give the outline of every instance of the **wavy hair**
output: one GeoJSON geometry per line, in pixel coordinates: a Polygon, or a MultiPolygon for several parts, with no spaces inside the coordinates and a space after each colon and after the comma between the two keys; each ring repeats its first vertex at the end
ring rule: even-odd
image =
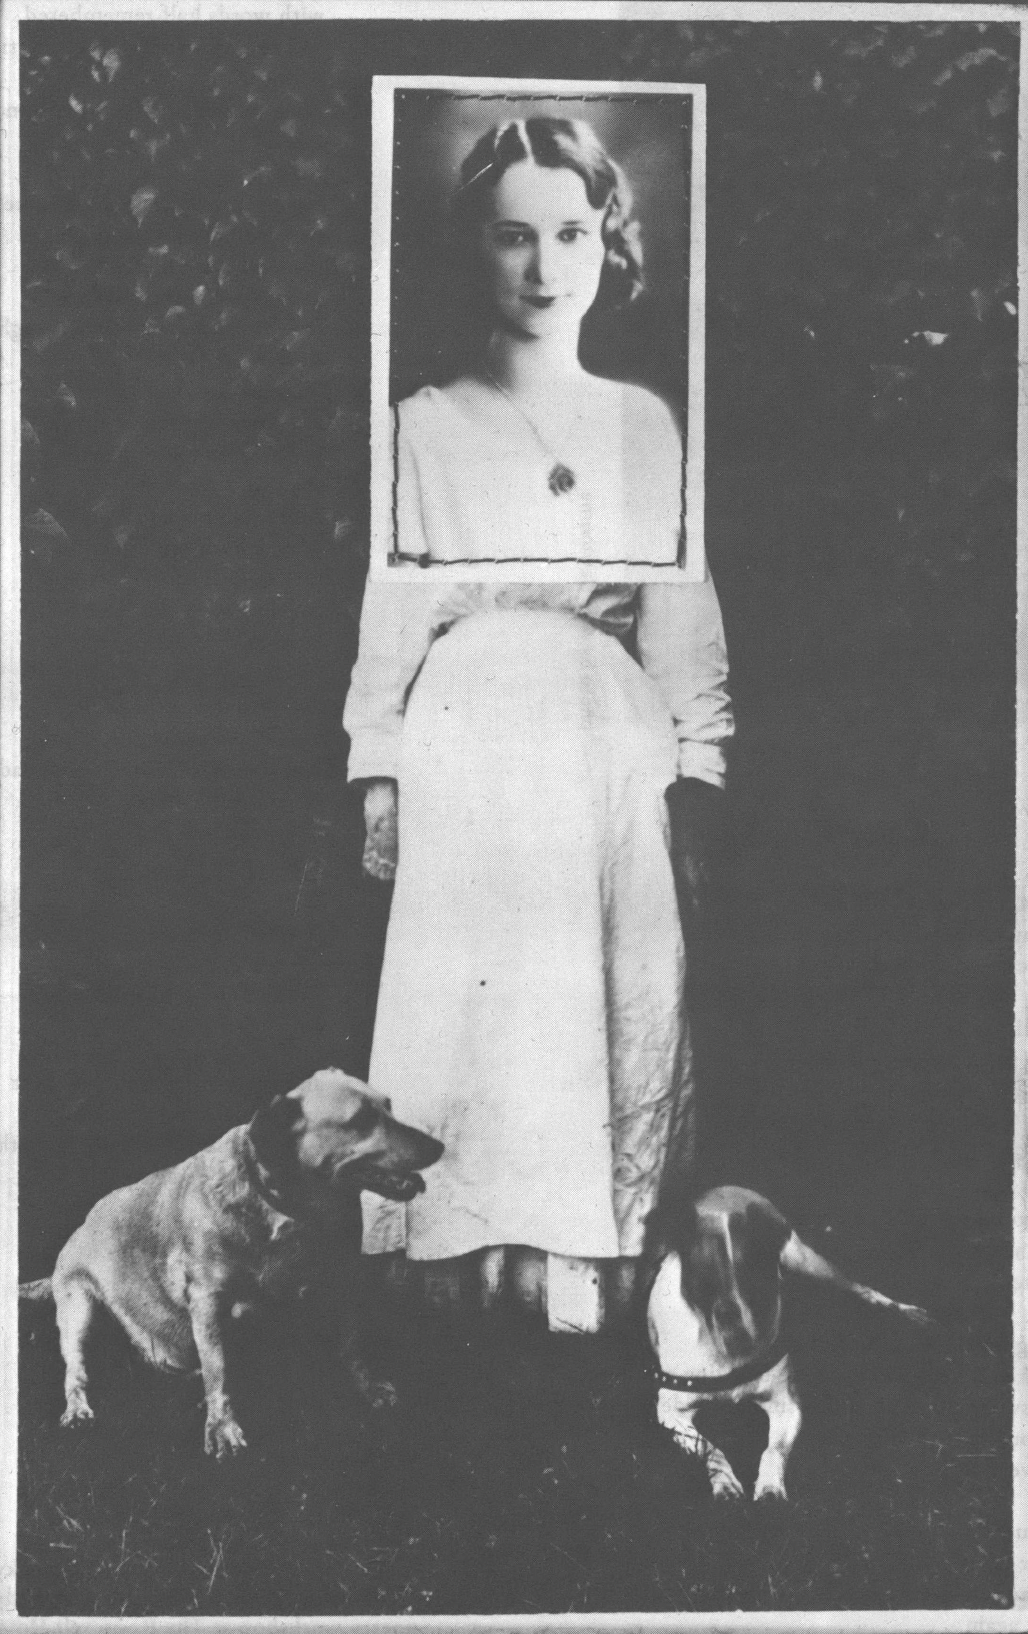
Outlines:
{"type": "Polygon", "coordinates": [[[633,301],[644,285],[639,227],[632,214],[632,194],[623,172],[606,152],[591,126],[583,120],[536,115],[494,126],[479,139],[463,163],[452,207],[452,224],[457,248],[466,256],[473,253],[474,235],[483,218],[488,196],[510,166],[528,159],[545,168],[571,170],[582,178],[590,207],[603,210],[601,232],[605,255],[595,306],[612,308],[633,301]]]}

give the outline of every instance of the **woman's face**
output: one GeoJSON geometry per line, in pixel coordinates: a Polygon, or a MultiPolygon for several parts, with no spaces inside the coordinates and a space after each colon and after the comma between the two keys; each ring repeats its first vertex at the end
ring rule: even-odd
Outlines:
{"type": "Polygon", "coordinates": [[[537,339],[568,329],[576,334],[584,316],[595,300],[606,253],[601,233],[604,211],[590,206],[582,178],[573,169],[540,167],[528,159],[510,165],[491,194],[489,211],[480,232],[487,277],[498,320],[505,327],[537,339]]]}

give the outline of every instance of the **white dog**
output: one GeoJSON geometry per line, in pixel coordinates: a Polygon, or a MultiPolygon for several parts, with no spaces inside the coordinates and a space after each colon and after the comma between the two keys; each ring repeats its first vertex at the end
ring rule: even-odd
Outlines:
{"type": "Polygon", "coordinates": [[[785,1500],[785,1469],[801,1425],[801,1411],[782,1334],[781,1270],[797,1272],[840,1288],[875,1306],[891,1309],[922,1326],[933,1321],[921,1307],[901,1304],[847,1278],[802,1241],[768,1200],[753,1191],[730,1186],[712,1189],[694,1203],[663,1203],[649,1226],[651,1259],[658,1267],[648,1301],[647,1317],[650,1341],[658,1363],[658,1418],[683,1450],[703,1461],[716,1499],[741,1499],[744,1491],[724,1454],[695,1429],[694,1414],[705,1402],[754,1400],[766,1411],[769,1422],[769,1441],[760,1461],[753,1498],[785,1500]]]}

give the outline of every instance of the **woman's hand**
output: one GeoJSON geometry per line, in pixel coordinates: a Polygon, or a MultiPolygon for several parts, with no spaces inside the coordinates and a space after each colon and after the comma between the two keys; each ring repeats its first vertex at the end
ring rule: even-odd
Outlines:
{"type": "Polygon", "coordinates": [[[685,932],[702,924],[707,905],[722,833],[724,794],[717,786],[694,778],[679,779],[666,790],[670,824],[671,858],[685,932]]]}
{"type": "Polygon", "coordinates": [[[397,827],[398,789],[395,779],[384,778],[371,780],[365,789],[364,812],[367,836],[362,857],[362,868],[370,877],[383,881],[391,881],[395,877],[398,853],[398,832],[397,827]]]}

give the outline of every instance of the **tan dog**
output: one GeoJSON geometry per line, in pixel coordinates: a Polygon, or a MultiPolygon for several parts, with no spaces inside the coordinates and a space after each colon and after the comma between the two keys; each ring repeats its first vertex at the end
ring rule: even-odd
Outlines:
{"type": "Polygon", "coordinates": [[[650,1341],[658,1362],[658,1419],[686,1452],[703,1460],[716,1499],[742,1499],[743,1489],[723,1453],[695,1429],[694,1414],[705,1402],[753,1400],[767,1412],[770,1437],[759,1466],[753,1498],[785,1500],[785,1469],[801,1425],[801,1413],[782,1330],[781,1270],[800,1273],[842,1289],[875,1306],[894,1310],[921,1326],[933,1321],[921,1307],[901,1304],[847,1278],[802,1241],[768,1200],[752,1191],[726,1185],[707,1192],[696,1202],[663,1203],[648,1226],[648,1256],[657,1268],[646,1311],[650,1341]]]}
{"type": "Polygon", "coordinates": [[[91,1419],[83,1345],[98,1304],[108,1307],[147,1359],[159,1368],[202,1372],[207,1404],[205,1448],[220,1458],[247,1445],[227,1392],[224,1338],[228,1324],[266,1302],[319,1291],[342,1356],[362,1394],[375,1405],[396,1400],[391,1384],[372,1382],[357,1348],[361,1230],[360,1191],[367,1189],[402,1202],[425,1188],[418,1171],[436,1162],[444,1148],[439,1141],[392,1118],[388,1101],[337,1069],[325,1069],[190,1159],[110,1194],[98,1202],[59,1254],[52,1278],[21,1287],[25,1299],[54,1299],[66,1374],[64,1425],[91,1419]]]}

